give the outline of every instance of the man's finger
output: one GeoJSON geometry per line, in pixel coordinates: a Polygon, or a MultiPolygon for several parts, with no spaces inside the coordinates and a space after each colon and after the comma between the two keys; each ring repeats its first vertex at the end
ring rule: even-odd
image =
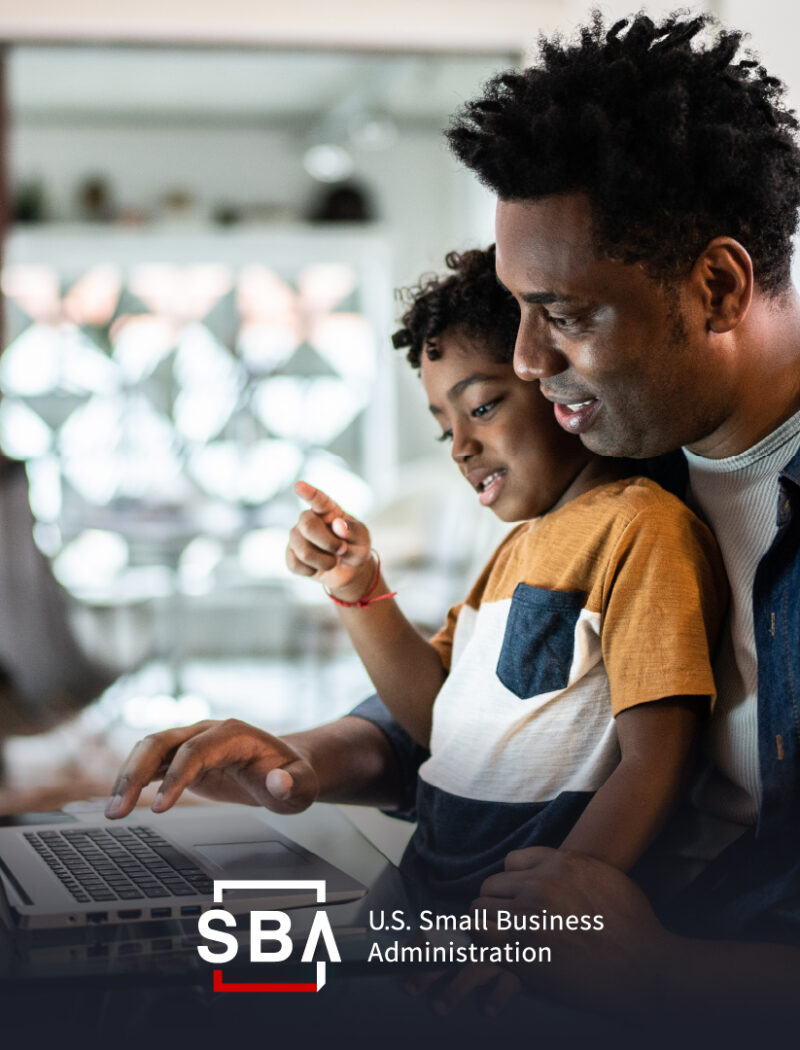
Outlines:
{"type": "Polygon", "coordinates": [[[501,971],[498,967],[492,964],[472,963],[465,965],[449,982],[444,982],[434,997],[433,1007],[436,1012],[442,1014],[447,1014],[453,1011],[458,1005],[462,1001],[480,987],[484,986],[497,980],[501,971]]]}
{"type": "Polygon", "coordinates": [[[516,896],[519,890],[534,883],[537,877],[529,872],[517,871],[502,871],[487,877],[482,884],[480,890],[481,897],[496,898],[507,901],[516,896]]]}
{"type": "Polygon", "coordinates": [[[265,787],[270,799],[267,803],[271,809],[276,809],[275,802],[279,803],[281,812],[294,813],[303,811],[316,800],[318,792],[318,783],[317,778],[309,764],[302,759],[297,758],[271,770],[265,778],[265,787]]]}
{"type": "Polygon", "coordinates": [[[177,748],[188,739],[203,732],[210,723],[202,722],[194,725],[165,731],[145,738],[137,743],[126,760],[114,783],[105,813],[108,818],[115,819],[125,816],[133,809],[144,787],[158,777],[177,748]]]}
{"type": "Polygon", "coordinates": [[[405,992],[412,996],[419,996],[426,992],[443,976],[446,971],[439,970],[437,971],[426,971],[413,974],[403,979],[402,983],[402,987],[405,992]]]}
{"type": "Polygon", "coordinates": [[[559,850],[548,847],[539,847],[535,846],[509,852],[505,859],[505,871],[512,871],[529,870],[550,862],[561,855],[559,850]]]}
{"type": "Polygon", "coordinates": [[[506,970],[502,970],[492,984],[484,1006],[484,1012],[491,1015],[495,1015],[501,1012],[522,990],[522,983],[516,975],[506,970]]]}
{"type": "Polygon", "coordinates": [[[151,808],[156,812],[163,812],[175,804],[182,793],[203,773],[213,769],[240,768],[254,756],[253,741],[248,737],[243,738],[234,719],[214,725],[205,732],[189,738],[177,748],[162,781],[151,808]]]}
{"type": "Polygon", "coordinates": [[[470,910],[480,909],[486,913],[486,928],[475,932],[476,939],[484,942],[501,944],[508,943],[508,931],[499,931],[497,924],[498,912],[502,910],[508,912],[510,900],[487,896],[481,896],[470,904],[470,910]]]}

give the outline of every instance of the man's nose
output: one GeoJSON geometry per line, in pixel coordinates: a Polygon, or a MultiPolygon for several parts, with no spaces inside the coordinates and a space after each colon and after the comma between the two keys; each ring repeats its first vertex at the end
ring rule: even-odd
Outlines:
{"type": "Polygon", "coordinates": [[[554,345],[546,321],[537,318],[521,322],[514,349],[513,368],[519,378],[526,381],[540,380],[560,373],[569,366],[565,357],[554,345]]]}

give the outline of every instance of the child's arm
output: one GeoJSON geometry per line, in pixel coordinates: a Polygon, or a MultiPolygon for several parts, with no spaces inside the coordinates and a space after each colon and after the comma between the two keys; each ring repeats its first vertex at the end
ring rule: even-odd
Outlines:
{"type": "MultiPolygon", "coordinates": [[[[337,605],[337,611],[381,699],[396,719],[418,742],[427,747],[429,743],[433,701],[447,675],[439,653],[408,621],[392,598],[384,598],[362,608],[337,605]]],[[[286,562],[292,572],[317,580],[325,586],[329,594],[343,602],[356,603],[370,590],[372,598],[379,598],[389,590],[382,575],[375,580],[377,562],[371,550],[369,533],[365,525],[348,515],[324,493],[303,482],[297,482],[294,490],[312,508],[303,513],[290,533],[286,562]]]]}
{"type": "Polygon", "coordinates": [[[672,808],[682,786],[700,721],[708,706],[708,697],[678,696],[641,704],[622,711],[615,719],[622,756],[620,763],[605,783],[600,787],[560,848],[581,852],[626,871],[635,863],[661,828],[672,808]]]}

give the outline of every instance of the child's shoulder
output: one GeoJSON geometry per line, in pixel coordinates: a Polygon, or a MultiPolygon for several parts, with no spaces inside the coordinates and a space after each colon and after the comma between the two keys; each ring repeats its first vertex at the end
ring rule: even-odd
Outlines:
{"type": "Polygon", "coordinates": [[[498,547],[488,567],[511,558],[529,559],[533,554],[541,555],[545,551],[549,564],[564,562],[571,565],[584,560],[596,565],[609,558],[624,534],[630,542],[649,544],[657,542],[669,546],[671,537],[678,545],[715,552],[716,543],[709,529],[684,502],[651,479],[643,476],[631,476],[598,485],[555,510],[532,520],[521,523],[511,530],[498,547]]]}
{"type": "Polygon", "coordinates": [[[611,521],[625,523],[644,513],[660,515],[667,519],[697,520],[695,515],[683,501],[663,488],[656,482],[646,476],[631,476],[598,485],[565,505],[554,513],[553,517],[559,516],[565,519],[569,517],[590,519],[596,521],[599,528],[611,521]]]}
{"type": "Polygon", "coordinates": [[[552,536],[559,534],[579,536],[584,544],[606,548],[623,535],[659,536],[664,541],[671,535],[684,537],[692,545],[699,543],[702,548],[712,548],[717,545],[709,529],[682,500],[645,476],[631,476],[596,486],[552,513],[547,532],[552,536]]]}
{"type": "Polygon", "coordinates": [[[552,528],[579,535],[591,545],[591,536],[602,548],[610,548],[624,535],[632,542],[655,543],[667,550],[670,546],[704,551],[706,556],[715,560],[719,557],[716,540],[707,525],[679,498],[645,476],[632,476],[597,486],[569,503],[553,514],[552,528]],[[560,519],[561,512],[571,512],[560,519]]]}

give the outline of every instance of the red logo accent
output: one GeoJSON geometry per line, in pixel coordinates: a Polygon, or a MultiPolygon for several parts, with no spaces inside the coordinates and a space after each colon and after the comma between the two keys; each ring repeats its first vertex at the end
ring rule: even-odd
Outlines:
{"type": "Polygon", "coordinates": [[[258,983],[236,982],[226,983],[223,979],[222,970],[213,970],[213,992],[237,992],[241,993],[254,992],[279,992],[302,993],[316,993],[318,989],[317,983],[258,983]]]}

